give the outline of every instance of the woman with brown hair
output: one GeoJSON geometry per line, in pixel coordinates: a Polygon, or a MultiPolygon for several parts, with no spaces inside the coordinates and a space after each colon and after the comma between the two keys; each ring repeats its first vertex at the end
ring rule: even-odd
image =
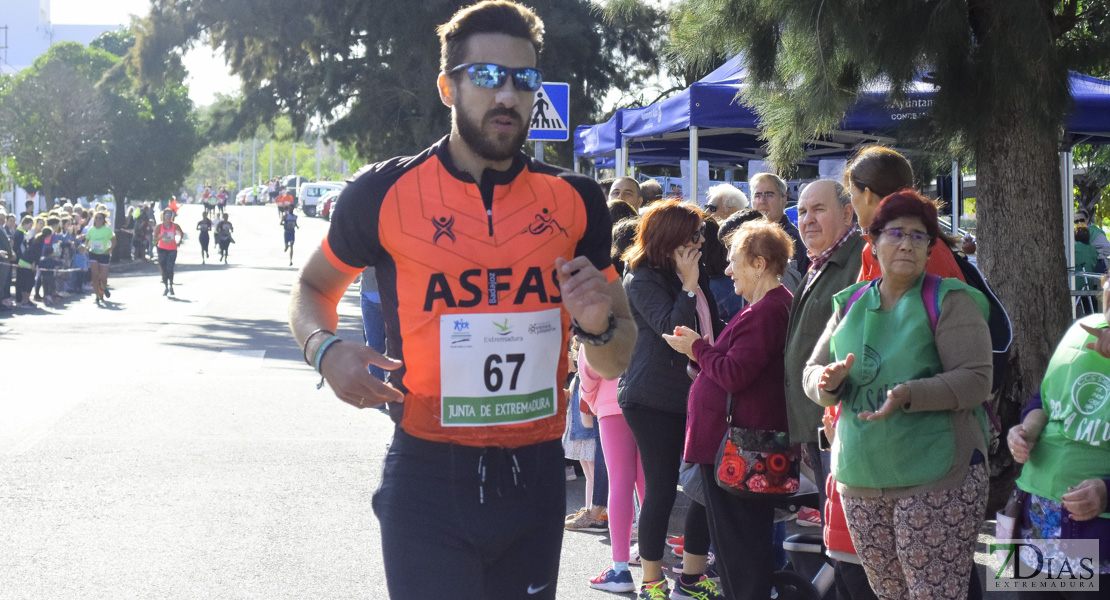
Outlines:
{"type": "MultiPolygon", "coordinates": [[[[618,389],[618,402],[639,449],[647,488],[640,513],[639,540],[644,578],[639,597],[644,600],[663,600],[669,596],[668,585],[661,568],[670,513],[675,501],[686,430],[687,398],[692,381],[687,374],[688,358],[670,347],[661,335],[674,333],[677,327],[685,327],[712,341],[721,328],[707,275],[698,267],[705,233],[701,210],[690,204],[670,200],[655,203],[641,216],[633,245],[625,253],[626,271],[623,282],[639,332],[630,366],[621,379],[618,389]]],[[[705,508],[695,502],[687,513],[685,527],[684,568],[673,597],[720,597],[715,584],[704,576],[710,540],[705,508]]]]}
{"type": "MultiPolygon", "coordinates": [[[[883,146],[873,145],[863,147],[850,161],[845,172],[845,186],[849,189],[852,205],[856,213],[860,227],[866,233],[881,201],[886,197],[901,190],[913,188],[913,170],[907,159],[895,150],[883,146]]],[[[964,277],[950,250],[931,253],[926,268],[927,272],[943,277],[954,277],[964,282],[964,277]]],[[[863,249],[863,261],[859,281],[868,281],[881,277],[881,269],[873,254],[873,247],[870,241],[863,249]]],[[[949,240],[941,234],[941,242],[948,244],[949,240]]]]}

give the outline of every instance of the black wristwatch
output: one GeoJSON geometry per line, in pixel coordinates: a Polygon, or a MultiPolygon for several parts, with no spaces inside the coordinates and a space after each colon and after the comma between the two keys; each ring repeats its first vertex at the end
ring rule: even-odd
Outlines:
{"type": "Polygon", "coordinates": [[[577,336],[580,341],[592,346],[602,346],[608,343],[614,337],[617,327],[617,321],[614,314],[610,312],[608,318],[608,325],[606,330],[599,334],[593,334],[583,331],[578,324],[576,320],[572,319],[571,331],[577,336]]]}

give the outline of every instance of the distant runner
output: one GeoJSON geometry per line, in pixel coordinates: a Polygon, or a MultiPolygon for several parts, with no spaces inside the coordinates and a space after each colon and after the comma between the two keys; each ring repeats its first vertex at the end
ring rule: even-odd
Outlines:
{"type": "Polygon", "coordinates": [[[179,246],[184,240],[185,235],[181,227],[174,222],[174,212],[168,208],[163,211],[162,223],[156,228],[158,263],[164,287],[164,295],[175,296],[173,285],[174,281],[174,270],[179,246]]]}
{"type": "Polygon", "coordinates": [[[284,235],[285,249],[289,254],[289,265],[293,266],[293,250],[295,239],[295,230],[299,227],[297,223],[297,218],[292,207],[285,212],[280,224],[284,227],[284,235]]]}

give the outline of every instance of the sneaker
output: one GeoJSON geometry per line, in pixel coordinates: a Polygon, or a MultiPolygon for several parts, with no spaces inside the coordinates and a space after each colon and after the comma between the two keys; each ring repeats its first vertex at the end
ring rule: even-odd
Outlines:
{"type": "Polygon", "coordinates": [[[111,293],[109,289],[105,287],[103,291],[105,298],[111,298],[111,293]]]}
{"type": "Polygon", "coordinates": [[[588,511],[588,507],[584,507],[573,513],[567,516],[564,521],[565,525],[575,521],[580,518],[588,511]]]}
{"type": "Polygon", "coordinates": [[[676,547],[684,545],[684,536],[679,536],[666,539],[666,544],[670,547],[676,547]]]}
{"type": "Polygon", "coordinates": [[[573,466],[566,466],[566,481],[576,481],[577,477],[573,466]]]}
{"type": "Polygon", "coordinates": [[[717,584],[707,577],[703,575],[697,583],[689,586],[685,585],[681,582],[681,578],[676,582],[676,586],[673,592],[669,595],[670,600],[694,599],[697,600],[724,600],[724,596],[717,584]]]}
{"type": "Polygon", "coordinates": [[[175,296],[173,285],[171,284],[169,288],[169,295],[171,296],[175,296]]]}
{"type": "Polygon", "coordinates": [[[636,588],[629,570],[625,570],[618,573],[611,566],[601,574],[589,580],[589,584],[591,588],[610,592],[623,593],[633,592],[636,588]]]}
{"type": "Polygon", "coordinates": [[[797,525],[807,527],[822,527],[822,517],[821,512],[813,508],[807,507],[802,507],[798,512],[796,521],[797,525]]]}
{"type": "Polygon", "coordinates": [[[638,545],[630,548],[630,552],[629,557],[628,564],[632,566],[641,566],[642,564],[641,556],[638,549],[638,545]]]}
{"type": "Polygon", "coordinates": [[[565,522],[565,528],[570,531],[593,532],[608,532],[608,515],[604,512],[595,519],[590,516],[589,511],[587,511],[574,520],[565,522]]]}
{"type": "Polygon", "coordinates": [[[669,586],[665,577],[659,581],[643,584],[637,597],[637,600],[667,600],[670,596],[669,586]]]}
{"type": "Polygon", "coordinates": [[[683,558],[684,546],[676,546],[671,549],[672,554],[679,558],[683,558]]]}

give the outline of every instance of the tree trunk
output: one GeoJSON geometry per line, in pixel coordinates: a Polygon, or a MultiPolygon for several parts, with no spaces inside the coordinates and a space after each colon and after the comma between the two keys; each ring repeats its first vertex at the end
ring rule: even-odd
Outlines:
{"type": "MultiPolygon", "coordinates": [[[[1011,380],[1004,388],[998,406],[1003,425],[1002,441],[1009,427],[1016,424],[1021,406],[1037,391],[1054,348],[1071,321],[1070,298],[1067,286],[1058,151],[1058,134],[1029,125],[1040,121],[1025,95],[1010,99],[1008,110],[998,112],[976,148],[978,200],[977,228],[979,265],[1012,318],[1014,336],[1011,380]]],[[[992,455],[992,507],[1007,495],[1018,470],[1004,443],[997,443],[992,455]]]]}

